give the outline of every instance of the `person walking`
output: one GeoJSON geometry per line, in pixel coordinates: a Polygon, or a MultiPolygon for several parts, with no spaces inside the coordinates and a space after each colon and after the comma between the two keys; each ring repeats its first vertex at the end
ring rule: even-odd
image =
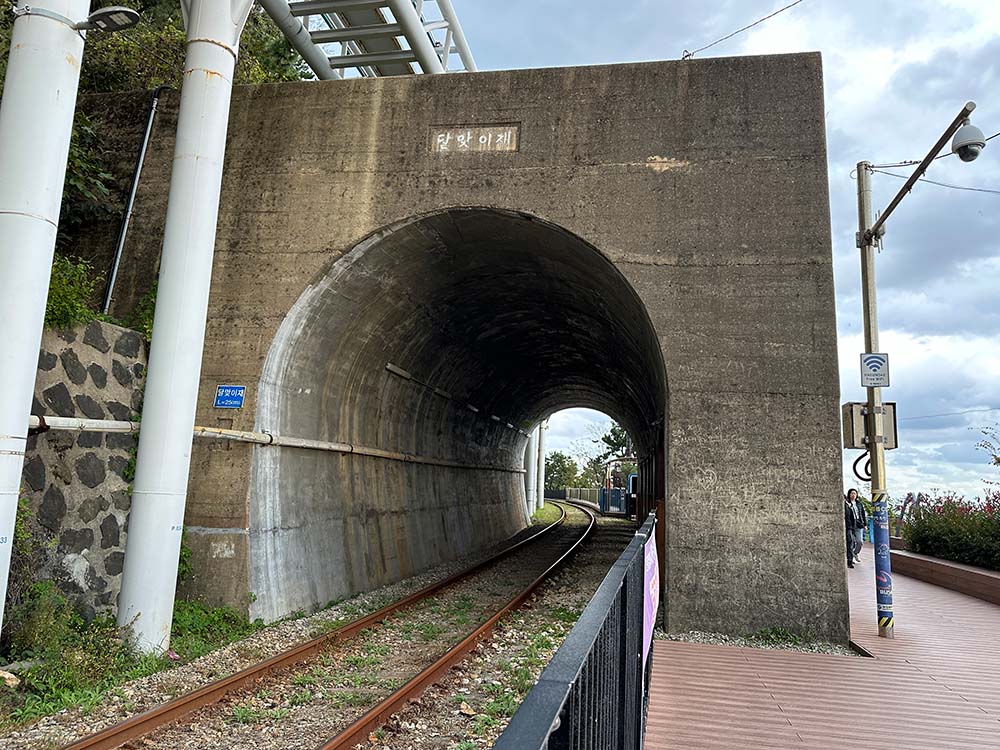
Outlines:
{"type": "Polygon", "coordinates": [[[854,509],[856,522],[853,530],[854,552],[854,562],[860,562],[860,552],[863,548],[864,529],[867,527],[867,514],[863,503],[856,489],[850,489],[847,494],[847,499],[852,505],[854,509]]]}
{"type": "Polygon", "coordinates": [[[855,533],[857,526],[857,518],[855,505],[850,497],[850,492],[857,492],[852,489],[844,498],[845,530],[845,537],[847,568],[854,568],[855,552],[855,533]]]}

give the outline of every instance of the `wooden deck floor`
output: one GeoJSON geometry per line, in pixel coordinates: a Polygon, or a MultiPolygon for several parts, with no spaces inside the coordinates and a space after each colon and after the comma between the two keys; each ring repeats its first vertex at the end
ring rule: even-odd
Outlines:
{"type": "Polygon", "coordinates": [[[883,750],[1000,749],[1000,607],[902,576],[894,579],[896,630],[894,641],[877,638],[871,547],[862,552],[863,564],[850,572],[853,639],[875,655],[875,659],[656,641],[645,750],[777,750],[792,747],[883,750]]]}

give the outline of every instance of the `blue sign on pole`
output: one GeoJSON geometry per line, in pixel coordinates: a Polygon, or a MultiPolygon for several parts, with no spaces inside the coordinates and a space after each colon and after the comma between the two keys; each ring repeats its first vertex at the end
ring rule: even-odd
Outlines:
{"type": "Polygon", "coordinates": [[[237,409],[243,407],[245,395],[246,386],[242,385],[218,385],[214,405],[215,408],[226,408],[237,409]]]}
{"type": "Polygon", "coordinates": [[[880,635],[887,631],[891,638],[894,626],[890,542],[887,496],[884,492],[874,492],[873,497],[874,548],[877,612],[880,635]]]}

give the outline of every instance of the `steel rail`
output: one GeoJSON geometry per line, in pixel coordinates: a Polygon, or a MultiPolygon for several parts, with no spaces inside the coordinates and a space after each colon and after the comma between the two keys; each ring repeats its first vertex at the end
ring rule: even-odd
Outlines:
{"type": "MultiPolygon", "coordinates": [[[[474,649],[479,642],[489,637],[498,621],[521,604],[556,570],[571,556],[588,537],[596,524],[596,516],[588,509],[574,505],[573,507],[583,512],[590,518],[590,522],[581,536],[553,563],[526,588],[463,640],[436,661],[333,738],[318,746],[315,750],[346,750],[360,744],[366,745],[369,734],[382,725],[405,704],[417,698],[430,686],[474,649]]],[[[562,511],[565,518],[565,507],[562,511]]]]}
{"type": "Polygon", "coordinates": [[[534,542],[564,522],[567,514],[563,507],[560,517],[549,525],[480,562],[468,568],[422,588],[411,594],[365,616],[230,676],[204,686],[105,729],[63,746],[60,750],[111,750],[130,740],[138,738],[209,705],[219,702],[227,695],[248,685],[275,671],[301,663],[331,645],[346,640],[367,628],[384,621],[389,616],[414,604],[508,556],[528,544],[534,542]]]}

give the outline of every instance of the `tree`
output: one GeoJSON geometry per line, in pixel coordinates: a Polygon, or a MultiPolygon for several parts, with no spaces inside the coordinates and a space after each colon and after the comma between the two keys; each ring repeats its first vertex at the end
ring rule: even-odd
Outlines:
{"type": "MultiPolygon", "coordinates": [[[[989,457],[989,463],[993,466],[1000,468],[1000,424],[995,425],[982,429],[983,439],[976,444],[977,448],[987,453],[989,457]]],[[[985,480],[991,484],[997,483],[992,480],[985,480]]]]}
{"type": "Polygon", "coordinates": [[[605,479],[605,463],[600,456],[592,456],[586,458],[583,469],[579,478],[579,486],[583,488],[594,489],[603,487],[605,479]]]}
{"type": "Polygon", "coordinates": [[[577,465],[573,458],[559,451],[554,451],[545,457],[545,488],[553,490],[576,486],[577,476],[577,465]]]}
{"type": "Polygon", "coordinates": [[[622,457],[628,457],[634,455],[634,446],[630,437],[624,428],[617,423],[613,423],[611,427],[600,439],[606,448],[600,455],[600,458],[605,461],[611,458],[622,457]]]}
{"type": "MultiPolygon", "coordinates": [[[[119,92],[152,89],[163,84],[180,90],[182,81],[186,47],[186,36],[179,6],[175,0],[140,0],[130,5],[140,11],[140,22],[132,28],[113,34],[89,34],[84,52],[79,87],[80,94],[119,92]]],[[[57,252],[65,256],[77,243],[81,230],[101,221],[117,221],[127,186],[126,175],[113,176],[101,131],[104,125],[100,120],[89,118],[79,106],[75,115],[58,231],[57,252]]],[[[259,6],[254,6],[243,31],[234,78],[235,85],[299,80],[313,76],[276,26],[259,6]]],[[[0,14],[0,100],[2,95],[14,16],[10,12],[0,14]]],[[[93,288],[100,288],[101,269],[97,268],[87,282],[93,288]]],[[[111,0],[99,0],[92,8],[113,4],[111,0]]],[[[93,294],[90,304],[98,302],[93,294]]]]}

